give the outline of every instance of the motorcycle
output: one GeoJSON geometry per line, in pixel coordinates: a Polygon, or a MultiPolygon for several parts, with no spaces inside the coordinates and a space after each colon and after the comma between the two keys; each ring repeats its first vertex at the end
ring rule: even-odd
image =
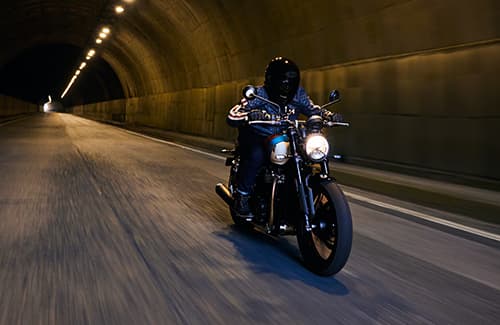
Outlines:
{"type": "MultiPolygon", "coordinates": [[[[341,189],[330,174],[328,160],[329,143],[322,133],[324,127],[350,126],[346,123],[327,121],[318,115],[311,116],[306,120],[293,120],[289,118],[293,112],[289,112],[281,116],[272,116],[270,120],[250,121],[249,125],[258,123],[283,126],[283,133],[274,135],[270,141],[269,162],[259,171],[250,204],[254,218],[244,219],[234,213],[232,208],[236,189],[236,175],[238,171],[240,158],[238,148],[222,150],[227,154],[226,165],[230,167],[229,180],[227,186],[221,183],[216,184],[216,193],[228,204],[233,221],[237,226],[259,230],[273,236],[296,235],[299,247],[305,266],[316,274],[327,276],[335,274],[341,270],[348,260],[352,243],[352,219],[348,203],[341,189]]],[[[248,86],[243,89],[243,97],[249,101],[257,98],[279,108],[279,105],[257,94],[254,86],[248,86]]],[[[324,108],[340,101],[339,92],[335,90],[330,93],[329,102],[320,108],[324,108]]]]}

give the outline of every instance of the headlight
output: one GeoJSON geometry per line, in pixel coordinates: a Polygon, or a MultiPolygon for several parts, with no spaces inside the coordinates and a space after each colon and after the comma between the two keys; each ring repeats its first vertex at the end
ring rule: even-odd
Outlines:
{"type": "Polygon", "coordinates": [[[314,161],[320,161],[324,159],[327,155],[329,150],[329,144],[327,140],[324,136],[320,135],[310,135],[306,140],[306,153],[309,158],[314,161]]]}

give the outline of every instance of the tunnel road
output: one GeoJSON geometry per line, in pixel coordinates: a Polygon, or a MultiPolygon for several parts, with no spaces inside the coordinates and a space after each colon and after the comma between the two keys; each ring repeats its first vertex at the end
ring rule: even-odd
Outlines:
{"type": "MultiPolygon", "coordinates": [[[[391,324],[497,324],[500,317],[500,249],[494,241],[484,242],[475,236],[414,220],[358,200],[350,201],[354,225],[354,240],[351,256],[345,268],[336,277],[324,278],[312,274],[301,265],[295,237],[275,239],[256,233],[244,233],[233,227],[227,208],[214,192],[214,184],[226,179],[228,172],[221,159],[132,135],[121,129],[70,115],[42,114],[0,127],[0,324],[391,324]]],[[[347,191],[379,200],[385,199],[352,188],[347,191]]]]}

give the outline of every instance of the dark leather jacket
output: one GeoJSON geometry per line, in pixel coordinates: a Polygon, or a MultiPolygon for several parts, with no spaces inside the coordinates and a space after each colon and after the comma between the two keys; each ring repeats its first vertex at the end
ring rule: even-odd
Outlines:
{"type": "MultiPolygon", "coordinates": [[[[272,115],[281,115],[285,114],[285,108],[281,108],[280,110],[276,107],[257,98],[249,101],[243,98],[240,103],[236,105],[230,110],[226,120],[229,125],[233,127],[242,127],[247,125],[247,116],[250,111],[257,109],[265,111],[272,115]]],[[[290,116],[290,120],[296,120],[301,113],[307,116],[316,115],[322,115],[323,110],[312,102],[303,87],[299,87],[293,99],[287,106],[288,112],[292,111],[293,112],[290,116]]],[[[255,133],[262,136],[268,136],[281,133],[285,127],[283,126],[278,126],[257,124],[249,125],[247,126],[255,133]]],[[[255,88],[258,95],[265,98],[270,98],[263,86],[255,88]]]]}

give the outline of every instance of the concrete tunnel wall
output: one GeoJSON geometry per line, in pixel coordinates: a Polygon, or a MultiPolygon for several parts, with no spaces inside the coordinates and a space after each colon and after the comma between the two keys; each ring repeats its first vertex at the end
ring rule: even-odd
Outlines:
{"type": "Polygon", "coordinates": [[[123,119],[128,122],[221,139],[231,139],[237,134],[224,123],[228,109],[240,99],[240,88],[249,83],[261,83],[265,64],[275,55],[284,55],[296,60],[303,72],[302,82],[315,102],[324,102],[330,89],[338,88],[344,101],[332,109],[344,114],[352,124],[351,129],[329,131],[335,151],[356,162],[373,162],[383,165],[387,163],[500,180],[500,147],[497,141],[500,134],[500,101],[497,82],[500,66],[500,2],[492,0],[466,1],[385,0],[363,1],[288,1],[285,7],[278,1],[177,1],[141,1],[114,33],[115,42],[101,54],[117,72],[128,99],[76,107],[74,113],[105,119],[123,119]]]}
{"type": "Polygon", "coordinates": [[[5,117],[12,116],[20,114],[37,112],[39,109],[37,105],[30,103],[8,96],[0,95],[0,118],[5,117]]]}

